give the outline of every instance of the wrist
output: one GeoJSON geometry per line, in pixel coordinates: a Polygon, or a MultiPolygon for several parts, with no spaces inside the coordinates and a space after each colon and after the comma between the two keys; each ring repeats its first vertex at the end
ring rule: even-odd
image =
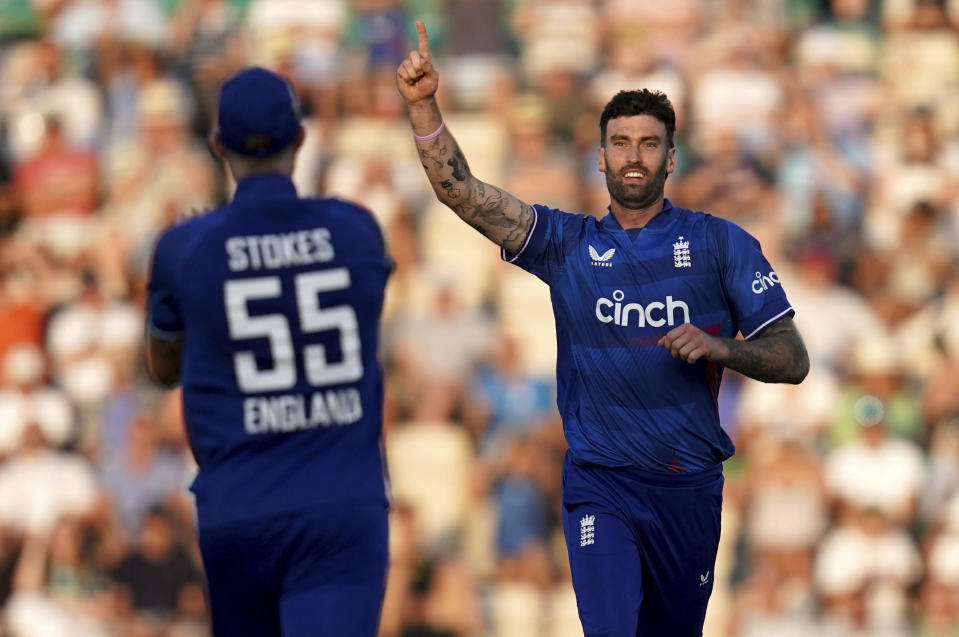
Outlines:
{"type": "Polygon", "coordinates": [[[439,136],[443,131],[445,127],[445,123],[441,120],[439,125],[436,129],[431,132],[424,135],[417,134],[415,127],[414,130],[414,138],[418,141],[423,142],[432,140],[439,136]]]}
{"type": "Polygon", "coordinates": [[[424,124],[431,123],[435,123],[434,129],[442,118],[435,97],[430,96],[411,102],[407,102],[407,107],[410,119],[415,123],[420,123],[424,124]],[[435,122],[431,121],[435,118],[435,122]]]}
{"type": "Polygon", "coordinates": [[[428,136],[437,131],[443,123],[441,114],[434,98],[428,97],[408,105],[409,119],[415,136],[420,137],[428,136]]]}
{"type": "Polygon", "coordinates": [[[733,345],[735,341],[731,339],[727,339],[713,336],[715,345],[712,349],[711,357],[710,355],[708,359],[722,365],[726,365],[730,358],[733,345]]]}

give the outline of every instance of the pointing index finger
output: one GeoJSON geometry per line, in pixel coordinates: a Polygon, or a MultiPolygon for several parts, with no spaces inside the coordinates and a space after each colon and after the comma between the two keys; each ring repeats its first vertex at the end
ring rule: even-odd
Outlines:
{"type": "Polygon", "coordinates": [[[425,24],[418,19],[415,24],[417,32],[418,38],[419,52],[424,58],[429,59],[430,55],[428,39],[425,24]]]}

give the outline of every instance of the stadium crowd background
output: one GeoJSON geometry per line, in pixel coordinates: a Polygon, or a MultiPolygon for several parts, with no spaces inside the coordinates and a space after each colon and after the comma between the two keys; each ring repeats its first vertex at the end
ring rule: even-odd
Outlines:
{"type": "Polygon", "coordinates": [[[679,113],[677,171],[667,180],[667,196],[680,205],[731,218],[759,238],[789,295],[814,366],[800,387],[754,384],[727,372],[719,407],[739,451],[726,467],[724,530],[706,636],[959,636],[959,2],[918,0],[605,0],[0,0],[0,634],[18,637],[199,636],[208,634],[187,484],[193,472],[176,395],[149,385],[141,359],[145,275],[154,238],[164,226],[221,202],[232,187],[204,145],[219,80],[245,64],[260,64],[289,74],[303,103],[308,133],[295,178],[301,192],[343,196],[366,204],[381,222],[396,264],[384,317],[383,362],[387,371],[386,443],[397,505],[392,516],[392,560],[381,630],[383,637],[558,637],[580,635],[558,519],[562,436],[554,401],[554,331],[546,286],[498,259],[497,250],[436,202],[427,188],[394,82],[395,67],[409,49],[413,19],[427,21],[449,122],[477,175],[530,202],[601,215],[609,199],[596,160],[599,109],[617,90],[645,86],[666,91],[679,113]]]}

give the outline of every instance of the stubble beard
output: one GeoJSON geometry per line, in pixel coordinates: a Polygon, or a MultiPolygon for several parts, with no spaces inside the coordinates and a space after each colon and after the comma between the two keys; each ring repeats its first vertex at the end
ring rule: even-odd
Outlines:
{"type": "Polygon", "coordinates": [[[664,193],[664,186],[667,175],[666,168],[668,157],[664,157],[657,170],[651,173],[647,171],[647,179],[645,184],[638,187],[625,185],[622,172],[614,173],[608,170],[605,174],[607,186],[611,199],[624,208],[631,210],[643,210],[655,203],[664,193]]]}

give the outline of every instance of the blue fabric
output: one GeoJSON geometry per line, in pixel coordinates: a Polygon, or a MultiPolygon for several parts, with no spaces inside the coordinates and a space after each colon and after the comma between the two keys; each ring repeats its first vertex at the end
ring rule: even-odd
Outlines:
{"type": "Polygon", "coordinates": [[[383,383],[378,357],[379,321],[385,285],[392,267],[378,225],[368,211],[336,199],[298,199],[290,178],[280,175],[264,175],[241,180],[232,204],[169,229],[161,236],[155,250],[149,286],[149,328],[155,335],[182,331],[183,347],[181,377],[187,436],[200,469],[193,484],[200,527],[271,516],[333,502],[387,503],[385,472],[381,446],[383,383]]]}
{"type": "Polygon", "coordinates": [[[291,144],[300,130],[301,113],[297,100],[289,83],[278,75],[260,67],[251,67],[242,70],[230,77],[222,84],[219,95],[217,125],[220,139],[227,148],[239,154],[264,157],[276,154],[291,144]]]}
{"type": "Polygon", "coordinates": [[[510,377],[495,369],[486,368],[479,371],[473,384],[472,392],[476,401],[482,403],[489,411],[488,424],[479,443],[481,454],[498,453],[505,440],[514,435],[525,433],[542,425],[553,413],[555,401],[552,383],[545,380],[527,376],[510,377]]]}
{"type": "Polygon", "coordinates": [[[213,628],[215,636],[254,635],[261,637],[338,637],[342,635],[372,637],[376,635],[385,584],[388,559],[387,509],[376,505],[329,505],[304,512],[244,523],[201,528],[199,538],[208,583],[213,628]]]}
{"type": "Polygon", "coordinates": [[[503,258],[538,276],[549,285],[557,329],[557,394],[567,442],[577,462],[643,468],[656,472],[681,470],[696,471],[715,466],[733,454],[733,443],[721,427],[716,403],[723,367],[703,360],[692,365],[672,357],[655,343],[667,332],[687,321],[713,335],[732,338],[739,333],[750,339],[776,320],[793,314],[779,279],[762,253],[758,242],[735,224],[713,216],[676,207],[666,200],[664,208],[645,228],[624,230],[610,213],[602,219],[535,206],[535,224],[519,253],[503,253],[503,258]]]}
{"type": "Polygon", "coordinates": [[[593,465],[577,465],[567,453],[563,474],[563,503],[562,518],[579,612],[586,637],[701,637],[708,599],[713,589],[715,559],[719,541],[723,478],[720,466],[696,473],[670,474],[653,473],[631,468],[612,468],[593,465]]]}
{"type": "Polygon", "coordinates": [[[519,476],[510,476],[497,481],[494,485],[492,492],[497,514],[496,548],[499,555],[513,555],[521,552],[532,543],[539,543],[545,545],[548,541],[550,528],[549,507],[544,495],[533,480],[519,476]]]}

